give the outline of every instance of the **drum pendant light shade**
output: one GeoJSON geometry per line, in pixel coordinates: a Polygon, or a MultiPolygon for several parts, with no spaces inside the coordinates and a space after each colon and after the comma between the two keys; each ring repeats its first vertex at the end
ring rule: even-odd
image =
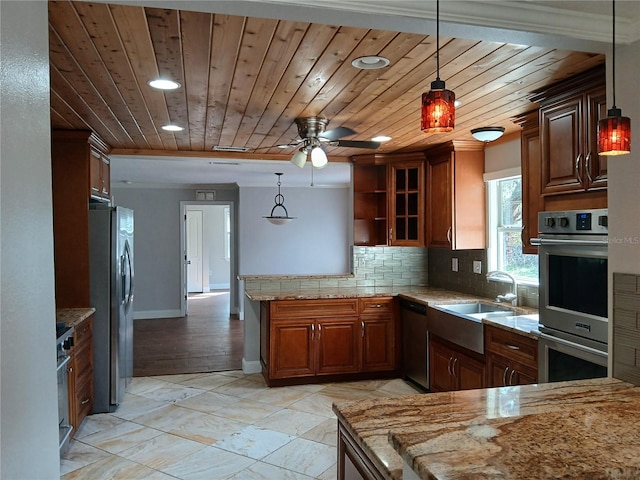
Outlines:
{"type": "Polygon", "coordinates": [[[421,130],[425,133],[444,133],[453,131],[455,120],[455,95],[453,91],[446,89],[445,82],[440,79],[439,74],[439,0],[436,1],[436,27],[437,31],[436,36],[436,80],[432,82],[430,92],[422,94],[421,119],[421,130]]]}
{"type": "Polygon", "coordinates": [[[629,117],[623,117],[620,109],[615,108],[608,110],[608,116],[598,121],[598,151],[599,155],[612,156],[629,154],[631,146],[631,125],[629,117]]]}
{"type": "Polygon", "coordinates": [[[629,154],[631,147],[631,125],[629,117],[623,117],[621,109],[616,107],[615,92],[615,0],[612,0],[612,17],[613,21],[612,34],[612,82],[613,104],[612,108],[607,111],[607,117],[598,120],[597,133],[598,155],[613,156],[629,154]]]}

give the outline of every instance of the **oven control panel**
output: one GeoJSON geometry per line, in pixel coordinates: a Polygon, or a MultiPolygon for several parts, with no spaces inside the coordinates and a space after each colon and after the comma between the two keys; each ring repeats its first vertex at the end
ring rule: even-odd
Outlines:
{"type": "Polygon", "coordinates": [[[538,229],[539,233],[550,234],[562,234],[566,235],[577,234],[607,235],[608,231],[608,209],[595,209],[591,210],[576,210],[566,211],[540,212],[538,220],[538,229]]]}

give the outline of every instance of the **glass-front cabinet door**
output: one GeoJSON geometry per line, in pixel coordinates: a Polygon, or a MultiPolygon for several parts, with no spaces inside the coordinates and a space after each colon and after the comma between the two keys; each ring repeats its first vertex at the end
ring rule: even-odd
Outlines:
{"type": "Polygon", "coordinates": [[[415,160],[409,160],[390,163],[388,178],[390,183],[389,188],[390,214],[389,223],[389,245],[402,246],[424,246],[424,157],[420,154],[419,158],[415,160]]]}

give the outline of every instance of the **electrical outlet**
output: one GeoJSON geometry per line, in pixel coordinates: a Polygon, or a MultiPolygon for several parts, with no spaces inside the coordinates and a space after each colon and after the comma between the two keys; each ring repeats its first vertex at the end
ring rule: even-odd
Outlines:
{"type": "Polygon", "coordinates": [[[473,261],[473,272],[476,274],[481,274],[482,272],[482,262],[480,261],[473,261]]]}
{"type": "Polygon", "coordinates": [[[451,268],[453,272],[458,272],[458,258],[452,258],[451,264],[451,268]]]}

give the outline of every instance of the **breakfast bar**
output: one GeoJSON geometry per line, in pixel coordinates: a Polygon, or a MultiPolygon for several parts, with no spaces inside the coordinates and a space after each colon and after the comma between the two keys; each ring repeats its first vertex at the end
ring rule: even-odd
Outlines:
{"type": "Polygon", "coordinates": [[[338,479],[366,479],[370,478],[416,480],[506,479],[640,479],[640,431],[637,420],[640,415],[640,389],[619,379],[598,379],[450,392],[333,404],[338,419],[339,447],[338,479]]]}

